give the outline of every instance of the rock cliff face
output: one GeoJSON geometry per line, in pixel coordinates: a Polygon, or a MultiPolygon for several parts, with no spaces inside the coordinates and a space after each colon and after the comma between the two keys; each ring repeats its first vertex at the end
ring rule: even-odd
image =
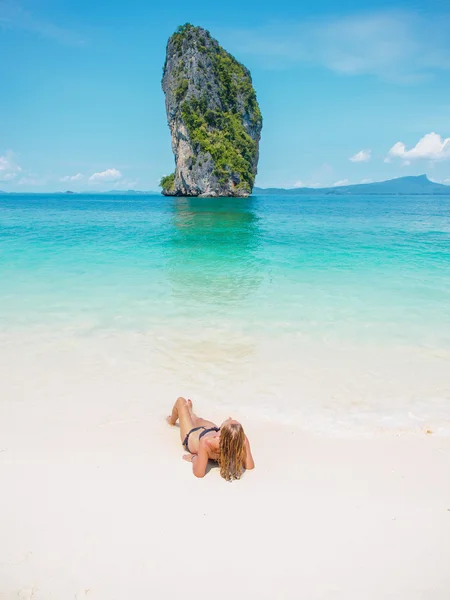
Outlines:
{"type": "Polygon", "coordinates": [[[257,169],[262,119],[249,71],[219,45],[206,30],[188,24],[179,28],[168,40],[162,85],[165,95],[167,116],[172,138],[172,144],[176,165],[175,173],[161,179],[162,193],[166,195],[187,196],[248,196],[252,190],[257,169]]]}

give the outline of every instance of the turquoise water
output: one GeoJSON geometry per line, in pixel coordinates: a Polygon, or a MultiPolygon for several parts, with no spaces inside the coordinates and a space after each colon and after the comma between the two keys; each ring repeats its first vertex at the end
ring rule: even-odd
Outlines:
{"type": "Polygon", "coordinates": [[[86,328],[152,329],[164,322],[169,327],[226,327],[257,334],[300,333],[315,336],[394,340],[412,344],[434,344],[447,347],[450,343],[450,200],[446,198],[421,197],[256,197],[244,200],[230,199],[169,199],[158,196],[16,195],[0,197],[0,317],[4,327],[43,324],[62,326],[73,324],[86,328]]]}
{"type": "Polygon", "coordinates": [[[293,423],[309,430],[328,433],[398,431],[450,433],[450,199],[427,197],[257,197],[246,199],[171,199],[160,196],[0,195],[0,370],[3,374],[0,394],[12,401],[27,399],[34,406],[36,391],[55,406],[66,397],[66,406],[88,401],[93,408],[105,397],[121,420],[123,398],[137,415],[160,420],[176,395],[192,396],[208,417],[219,421],[230,414],[248,423],[252,418],[293,423]]]}

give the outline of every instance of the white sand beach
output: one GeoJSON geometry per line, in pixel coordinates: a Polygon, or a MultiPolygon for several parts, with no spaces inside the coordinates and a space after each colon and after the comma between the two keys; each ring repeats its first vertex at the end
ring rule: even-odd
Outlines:
{"type": "MultiPolygon", "coordinates": [[[[76,2],[0,0],[0,83],[0,600],[450,600],[450,4],[445,2],[386,3],[278,2],[76,2]],[[195,478],[181,442],[179,425],[170,426],[166,419],[179,396],[192,400],[195,414],[218,425],[231,417],[243,424],[256,466],[231,483],[222,478],[217,464],[209,464],[205,477],[195,478]]],[[[228,444],[222,427],[219,457],[238,458],[242,432],[228,444]]],[[[207,456],[199,450],[196,469],[202,474],[207,456]]]]}
{"type": "MultiPolygon", "coordinates": [[[[213,593],[216,598],[287,599],[448,600],[450,591],[450,439],[419,428],[411,434],[389,431],[368,437],[325,437],[306,432],[296,423],[284,423],[242,415],[257,467],[232,485],[221,479],[216,467],[203,479],[194,479],[189,462],[185,463],[177,429],[169,427],[164,419],[174,399],[170,386],[179,387],[177,379],[164,390],[158,389],[130,362],[115,363],[116,349],[102,355],[98,346],[69,339],[64,346],[28,344],[12,336],[2,339],[2,374],[0,434],[0,600],[24,599],[29,600],[64,599],[127,600],[141,598],[204,598],[213,593]]],[[[199,413],[218,420],[229,415],[212,412],[203,399],[196,402],[199,413]]],[[[190,389],[179,389],[179,393],[190,394],[190,389]]]]}

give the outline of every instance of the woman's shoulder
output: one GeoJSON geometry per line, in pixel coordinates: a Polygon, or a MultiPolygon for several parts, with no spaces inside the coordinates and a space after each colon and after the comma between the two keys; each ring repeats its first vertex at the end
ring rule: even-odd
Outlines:
{"type": "Polygon", "coordinates": [[[219,449],[219,439],[220,439],[219,435],[214,435],[216,436],[206,436],[201,439],[200,442],[208,452],[213,452],[215,455],[219,449]]]}

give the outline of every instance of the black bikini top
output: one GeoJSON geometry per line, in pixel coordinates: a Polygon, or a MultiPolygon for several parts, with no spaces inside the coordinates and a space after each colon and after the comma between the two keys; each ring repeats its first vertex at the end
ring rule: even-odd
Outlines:
{"type": "Polygon", "coordinates": [[[219,432],[220,430],[220,428],[214,427],[210,427],[212,428],[204,429],[199,435],[199,440],[205,435],[210,432],[213,431],[219,432]]]}

